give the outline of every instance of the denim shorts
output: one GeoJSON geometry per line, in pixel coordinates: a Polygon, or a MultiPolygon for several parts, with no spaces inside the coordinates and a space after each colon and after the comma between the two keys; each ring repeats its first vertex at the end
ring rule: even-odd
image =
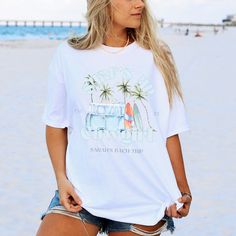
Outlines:
{"type": "Polygon", "coordinates": [[[55,194],[50,203],[46,211],[41,214],[41,220],[43,220],[44,216],[48,214],[49,213],[57,213],[62,214],[76,218],[88,223],[94,224],[100,227],[99,232],[100,234],[104,233],[107,234],[110,232],[116,232],[131,231],[139,235],[148,236],[152,236],[169,230],[172,235],[175,229],[173,218],[165,214],[163,218],[161,219],[165,221],[165,222],[161,227],[154,231],[148,231],[139,228],[130,223],[111,220],[106,218],[95,216],[93,215],[84,208],[82,206],[82,209],[77,212],[71,212],[65,209],[63,205],[60,204],[59,194],[59,190],[55,190],[55,194]]]}

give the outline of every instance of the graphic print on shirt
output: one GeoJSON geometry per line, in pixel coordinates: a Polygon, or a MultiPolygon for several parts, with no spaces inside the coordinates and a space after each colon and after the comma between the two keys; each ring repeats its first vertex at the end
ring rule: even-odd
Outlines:
{"type": "Polygon", "coordinates": [[[88,102],[88,106],[87,113],[84,120],[84,125],[87,132],[92,133],[92,135],[96,134],[100,137],[109,135],[127,143],[127,136],[129,136],[129,142],[136,141],[141,141],[144,139],[149,140],[153,140],[153,133],[157,132],[157,130],[150,119],[151,112],[148,101],[149,97],[154,91],[152,86],[148,79],[144,75],[134,76],[129,68],[125,67],[112,67],[94,74],[85,76],[81,88],[87,92],[88,102]]]}

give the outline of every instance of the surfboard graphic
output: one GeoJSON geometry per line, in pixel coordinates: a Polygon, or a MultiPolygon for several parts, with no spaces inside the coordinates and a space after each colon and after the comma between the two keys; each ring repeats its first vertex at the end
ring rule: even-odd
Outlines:
{"type": "Polygon", "coordinates": [[[140,112],[136,103],[135,102],[133,106],[134,122],[135,124],[137,129],[140,130],[144,129],[143,128],[143,125],[140,112]]]}
{"type": "Polygon", "coordinates": [[[132,128],[134,118],[133,115],[134,115],[132,107],[129,102],[127,104],[126,102],[125,109],[124,124],[125,128],[132,128]]]}

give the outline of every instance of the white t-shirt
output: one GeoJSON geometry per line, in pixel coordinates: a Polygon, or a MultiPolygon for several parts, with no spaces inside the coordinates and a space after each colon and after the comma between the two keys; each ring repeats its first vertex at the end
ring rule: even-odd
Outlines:
{"type": "Polygon", "coordinates": [[[172,135],[189,130],[185,108],[181,99],[176,96],[173,109],[169,110],[168,98],[164,81],[154,62],[151,51],[140,47],[137,42],[130,43],[124,50],[117,53],[111,53],[106,51],[116,51],[120,49],[104,45],[92,50],[80,50],[70,47],[64,40],[56,49],[49,67],[48,86],[48,94],[47,101],[42,119],[44,123],[50,126],[60,128],[68,127],[68,145],[66,155],[66,173],[68,178],[74,186],[75,190],[82,200],[82,206],[92,214],[118,221],[148,225],[155,225],[164,215],[166,207],[176,202],[178,210],[183,204],[177,201],[181,194],[178,188],[166,146],[166,138],[172,135]]]}

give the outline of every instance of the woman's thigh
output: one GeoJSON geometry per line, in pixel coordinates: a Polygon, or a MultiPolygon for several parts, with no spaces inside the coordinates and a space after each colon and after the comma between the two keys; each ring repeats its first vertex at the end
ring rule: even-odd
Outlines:
{"type": "Polygon", "coordinates": [[[89,236],[95,236],[97,235],[99,230],[99,226],[85,222],[82,222],[80,219],[76,218],[66,215],[55,213],[50,213],[45,216],[40,225],[37,233],[36,236],[89,236]]]}
{"type": "Polygon", "coordinates": [[[152,226],[149,226],[137,224],[131,224],[131,228],[130,231],[118,232],[109,232],[108,236],[132,236],[143,235],[147,236],[149,235],[156,236],[160,236],[161,234],[162,233],[158,232],[161,228],[166,222],[165,220],[161,220],[156,224],[152,226]]]}

